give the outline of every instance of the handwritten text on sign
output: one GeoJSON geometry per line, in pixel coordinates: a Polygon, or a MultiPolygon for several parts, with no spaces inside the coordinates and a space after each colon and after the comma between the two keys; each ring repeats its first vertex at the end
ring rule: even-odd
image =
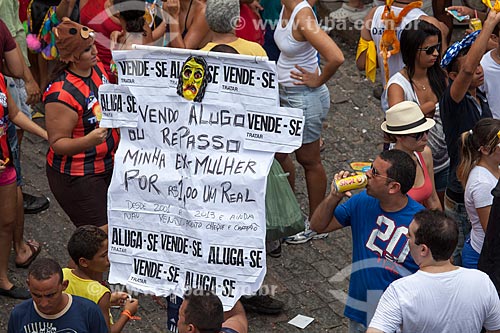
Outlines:
{"type": "Polygon", "coordinates": [[[278,108],[277,90],[268,86],[264,106],[260,108],[252,89],[258,92],[264,87],[256,88],[257,83],[275,75],[274,67],[267,62],[247,63],[232,59],[206,59],[214,72],[203,103],[190,102],[176,95],[172,75],[174,61],[181,61],[183,56],[174,55],[168,64],[156,54],[156,60],[141,53],[140,59],[154,62],[134,67],[134,75],[128,76],[126,66],[127,55],[123,54],[117,65],[125,71],[120,78],[134,80],[127,86],[102,85],[99,98],[103,111],[103,123],[110,127],[121,126],[121,141],[115,157],[115,167],[108,195],[108,207],[111,272],[109,282],[127,284],[135,289],[164,296],[174,293],[181,296],[187,288],[198,287],[214,290],[221,298],[226,309],[231,308],[240,296],[257,291],[265,275],[265,199],[266,179],[275,151],[292,151],[300,146],[303,123],[301,110],[278,108]],[[227,95],[223,84],[232,85],[229,66],[248,69],[245,80],[227,95]],[[149,75],[156,76],[155,83],[145,84],[149,75]]]}
{"type": "MultiPolygon", "coordinates": [[[[279,106],[277,77],[275,63],[268,61],[245,61],[221,57],[219,53],[218,57],[205,57],[208,64],[207,71],[210,75],[204,100],[215,100],[232,101],[240,103],[270,105],[279,106]]],[[[163,94],[175,95],[178,80],[183,64],[187,57],[185,54],[177,54],[174,49],[153,52],[143,50],[125,51],[113,51],[113,58],[117,65],[120,86],[121,85],[147,87],[162,87],[163,94]]]]}

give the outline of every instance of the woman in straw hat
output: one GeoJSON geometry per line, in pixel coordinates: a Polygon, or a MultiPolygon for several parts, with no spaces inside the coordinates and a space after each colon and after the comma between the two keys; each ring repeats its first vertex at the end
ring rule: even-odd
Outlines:
{"type": "Polygon", "coordinates": [[[469,236],[465,242],[462,252],[462,266],[468,268],[477,268],[479,257],[481,252],[490,214],[491,206],[493,202],[493,196],[491,192],[495,187],[500,177],[500,168],[499,170],[500,159],[500,120],[496,119],[489,118],[482,119],[475,125],[473,129],[462,134],[461,139],[461,160],[457,170],[457,176],[465,190],[464,197],[465,205],[472,229],[469,236]]]}
{"type": "Polygon", "coordinates": [[[436,191],[442,205],[448,178],[450,161],[447,149],[440,115],[438,102],[446,88],[446,77],[444,72],[440,67],[442,44],[441,34],[439,29],[430,23],[420,20],[416,20],[404,28],[401,34],[401,54],[405,67],[400,71],[392,76],[388,83],[386,92],[389,107],[406,100],[417,102],[425,116],[436,121],[436,125],[430,129],[427,144],[432,151],[434,167],[434,176],[436,191]]]}
{"type": "Polygon", "coordinates": [[[107,231],[107,191],[112,175],[114,154],[117,148],[119,138],[117,130],[98,127],[102,113],[98,98],[98,89],[101,84],[108,82],[106,71],[97,58],[97,50],[94,44],[94,31],[64,17],[61,24],[54,28],[60,63],[52,77],[53,78],[43,97],[46,111],[46,125],[50,146],[47,155],[47,176],[51,190],[60,205],[76,226],[93,224],[107,231]]]}
{"type": "Polygon", "coordinates": [[[414,184],[408,195],[416,201],[424,205],[426,208],[443,210],[435,189],[432,154],[430,149],[427,144],[429,130],[435,125],[435,121],[425,117],[417,103],[405,101],[395,105],[387,110],[386,115],[387,120],[382,123],[381,128],[388,135],[391,142],[395,143],[394,148],[407,152],[417,164],[417,170],[414,184]]]}

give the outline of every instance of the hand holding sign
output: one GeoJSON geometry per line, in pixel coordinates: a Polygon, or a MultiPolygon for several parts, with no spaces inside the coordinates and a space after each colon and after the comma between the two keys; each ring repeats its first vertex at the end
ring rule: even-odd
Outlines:
{"type": "Polygon", "coordinates": [[[108,132],[108,130],[109,129],[100,127],[95,129],[87,135],[89,142],[93,145],[91,146],[96,146],[106,141],[107,136],[108,132]]]}

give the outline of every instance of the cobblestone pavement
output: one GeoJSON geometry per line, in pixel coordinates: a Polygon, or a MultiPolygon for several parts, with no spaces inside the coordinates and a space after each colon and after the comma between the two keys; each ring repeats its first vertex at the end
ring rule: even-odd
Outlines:
{"type": "MultiPolygon", "coordinates": [[[[351,259],[350,229],[333,232],[327,239],[314,241],[301,245],[284,245],[281,258],[268,258],[268,272],[265,283],[276,286],[276,298],[285,302],[285,311],[277,316],[265,316],[248,313],[250,332],[295,332],[300,330],[286,323],[299,313],[316,318],[303,332],[346,332],[347,328],[343,313],[342,297],[337,296],[347,291],[348,279],[343,279],[339,282],[329,282],[330,278],[349,266],[351,259]],[[334,298],[332,290],[339,291],[334,298]]],[[[342,39],[337,32],[333,37],[342,49],[347,61],[328,83],[332,98],[331,109],[324,127],[323,136],[327,146],[322,155],[324,164],[330,181],[338,170],[348,168],[348,163],[353,160],[365,161],[374,158],[381,149],[382,137],[379,128],[383,116],[378,106],[379,102],[372,95],[373,86],[356,68],[354,62],[355,48],[357,37],[345,34],[342,39]]],[[[58,205],[49,190],[45,174],[45,155],[47,144],[28,134],[23,143],[23,167],[26,184],[24,190],[29,193],[38,195],[43,194],[50,196],[52,202],[49,210],[37,215],[27,215],[25,225],[25,239],[35,239],[44,245],[41,256],[55,258],[62,264],[69,262],[65,245],[74,228],[70,221],[58,205]]],[[[127,324],[126,332],[166,332],[166,313],[148,296],[141,296],[139,314],[143,320],[127,324]]],[[[0,332],[6,332],[9,313],[18,302],[0,296],[0,332]]],[[[306,193],[302,169],[297,167],[297,196],[304,212],[307,211],[306,193]]],[[[9,273],[15,283],[24,284],[27,270],[15,269],[12,255],[9,273]]]]}

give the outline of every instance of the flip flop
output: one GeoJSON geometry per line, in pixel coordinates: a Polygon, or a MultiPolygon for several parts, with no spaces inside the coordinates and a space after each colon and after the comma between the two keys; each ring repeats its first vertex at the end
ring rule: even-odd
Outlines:
{"type": "Polygon", "coordinates": [[[30,257],[23,263],[19,264],[17,263],[14,265],[18,268],[28,268],[31,264],[36,258],[40,253],[42,248],[42,246],[40,243],[37,248],[35,245],[34,245],[29,241],[26,242],[26,243],[29,247],[32,253],[30,257]]]}
{"type": "Polygon", "coordinates": [[[26,289],[13,285],[9,290],[1,288],[0,289],[0,296],[11,297],[9,298],[20,299],[27,299],[31,298],[31,296],[30,292],[26,289]]]}
{"type": "Polygon", "coordinates": [[[325,150],[326,146],[325,139],[321,138],[320,139],[320,152],[323,152],[325,150]]]}

